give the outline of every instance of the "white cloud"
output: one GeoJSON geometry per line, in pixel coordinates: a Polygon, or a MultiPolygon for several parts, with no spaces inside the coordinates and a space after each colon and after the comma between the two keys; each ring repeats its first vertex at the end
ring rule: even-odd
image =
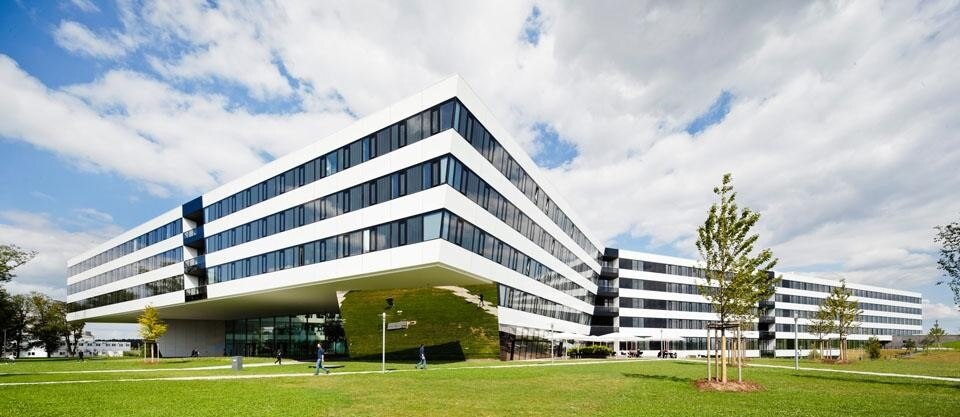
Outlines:
{"type": "Polygon", "coordinates": [[[937,321],[939,321],[940,326],[945,329],[948,334],[960,334],[960,325],[960,309],[956,306],[933,302],[924,298],[922,307],[924,316],[924,328],[929,329],[937,321]]]}
{"type": "Polygon", "coordinates": [[[183,93],[166,84],[129,71],[112,71],[92,83],[69,86],[60,91],[48,89],[37,80],[24,72],[8,57],[0,55],[0,95],[11,98],[0,103],[0,135],[23,140],[66,157],[85,169],[116,172],[138,181],[152,194],[165,195],[172,190],[187,193],[198,193],[249,171],[263,163],[261,153],[279,156],[309,144],[347,123],[351,118],[343,113],[296,113],[284,115],[251,114],[244,109],[231,108],[221,96],[183,93]]]}
{"type": "Polygon", "coordinates": [[[15,244],[26,250],[38,251],[38,256],[14,272],[18,276],[4,286],[14,293],[24,293],[32,291],[40,291],[58,299],[66,299],[66,270],[67,260],[114,236],[123,231],[108,218],[102,217],[95,221],[88,219],[81,220],[87,227],[76,231],[69,231],[63,227],[63,223],[72,223],[76,218],[56,219],[45,213],[31,213],[14,210],[0,211],[0,242],[15,244]]]}
{"type": "Polygon", "coordinates": [[[93,82],[52,92],[8,61],[0,60],[0,94],[18,99],[0,102],[0,134],[18,137],[97,169],[111,170],[139,181],[149,188],[203,190],[261,164],[260,151],[278,155],[316,139],[347,121],[332,97],[339,93],[354,112],[366,115],[451,73],[462,73],[495,114],[528,150],[539,151],[530,127],[547,122],[581,153],[572,161],[547,174],[584,220],[586,230],[607,241],[624,232],[693,256],[692,234],[713,198],[710,191],[724,172],[733,172],[741,202],[762,212],[762,244],[773,248],[787,270],[805,270],[828,264],[852,281],[913,288],[934,282],[932,226],[945,223],[960,212],[957,137],[960,31],[954,2],[701,4],[697,3],[591,3],[537,2],[544,24],[536,47],[523,41],[520,35],[534,2],[326,4],[293,2],[212,5],[186,2],[151,2],[140,8],[122,8],[123,36],[150,41],[149,61],[164,81],[126,70],[112,70],[93,82]],[[220,81],[242,86],[254,100],[294,99],[307,110],[289,115],[254,114],[216,94],[220,81]],[[682,128],[711,105],[722,90],[734,95],[729,115],[693,139],[682,128]],[[46,125],[21,108],[50,108],[43,120],[65,120],[68,130],[46,125]],[[197,93],[182,92],[175,84],[201,80],[197,93]],[[130,167],[115,158],[125,154],[145,155],[130,167]],[[70,142],[77,132],[90,132],[81,148],[70,142]]]}
{"type": "Polygon", "coordinates": [[[82,11],[89,13],[95,12],[99,12],[100,10],[94,3],[89,0],[70,0],[73,5],[82,11]]]}
{"type": "Polygon", "coordinates": [[[117,58],[125,55],[128,51],[128,47],[117,39],[106,36],[101,36],[92,32],[85,25],[72,21],[62,21],[54,32],[54,38],[58,45],[71,52],[98,58],[117,58]]]}

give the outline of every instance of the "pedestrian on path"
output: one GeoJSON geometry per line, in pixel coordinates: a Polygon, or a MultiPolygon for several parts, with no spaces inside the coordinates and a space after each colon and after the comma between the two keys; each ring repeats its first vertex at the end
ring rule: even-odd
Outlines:
{"type": "Polygon", "coordinates": [[[283,365],[282,364],[282,350],[278,349],[277,350],[276,355],[276,359],[274,363],[275,364],[283,365]]]}
{"type": "Polygon", "coordinates": [[[323,367],[324,355],[325,351],[322,347],[321,343],[317,342],[317,356],[316,367],[314,375],[318,375],[320,370],[323,369],[326,374],[328,374],[331,372],[327,368],[323,367]]]}
{"type": "Polygon", "coordinates": [[[426,369],[425,349],[423,344],[419,344],[419,361],[416,366],[415,364],[415,369],[426,369]]]}
{"type": "Polygon", "coordinates": [[[484,296],[482,292],[479,296],[479,300],[478,309],[484,307],[484,296]]]}

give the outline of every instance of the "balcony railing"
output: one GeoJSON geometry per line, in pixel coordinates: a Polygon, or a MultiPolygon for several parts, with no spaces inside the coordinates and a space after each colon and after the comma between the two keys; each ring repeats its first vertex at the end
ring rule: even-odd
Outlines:
{"type": "Polygon", "coordinates": [[[592,326],[590,333],[592,335],[604,335],[612,333],[619,332],[619,327],[615,326],[592,326]]]}
{"type": "Polygon", "coordinates": [[[619,307],[615,306],[595,306],[594,316],[606,317],[617,316],[619,313],[619,307]]]}
{"type": "Polygon", "coordinates": [[[203,255],[194,258],[188,259],[184,262],[184,269],[185,273],[191,275],[201,277],[206,276],[205,260],[203,255]]]}
{"type": "Polygon", "coordinates": [[[597,292],[597,296],[601,297],[614,298],[619,296],[619,288],[611,286],[599,286],[597,292]]]}
{"type": "Polygon", "coordinates": [[[185,289],[185,301],[188,302],[202,300],[206,299],[207,295],[206,286],[197,286],[199,287],[189,288],[185,289]]]}
{"type": "Polygon", "coordinates": [[[609,267],[605,266],[601,268],[601,272],[600,276],[604,279],[611,279],[619,277],[619,268],[613,267],[609,267]]]}
{"type": "Polygon", "coordinates": [[[205,238],[203,226],[199,226],[195,228],[184,232],[183,237],[184,245],[190,247],[200,249],[204,248],[205,242],[204,238],[205,238]]]}

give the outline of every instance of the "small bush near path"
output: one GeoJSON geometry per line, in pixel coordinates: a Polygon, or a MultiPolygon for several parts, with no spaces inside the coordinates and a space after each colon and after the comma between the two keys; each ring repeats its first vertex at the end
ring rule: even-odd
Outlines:
{"type": "Polygon", "coordinates": [[[590,346],[585,346],[568,350],[568,354],[575,357],[586,358],[605,358],[610,356],[613,354],[613,350],[607,346],[599,345],[594,345],[590,346]]]}

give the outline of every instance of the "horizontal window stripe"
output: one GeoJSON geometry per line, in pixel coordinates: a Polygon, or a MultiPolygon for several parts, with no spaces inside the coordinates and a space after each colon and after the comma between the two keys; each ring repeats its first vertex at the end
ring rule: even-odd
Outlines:
{"type": "Polygon", "coordinates": [[[206,222],[213,221],[295,189],[414,143],[452,127],[454,101],[448,100],[346,145],[312,160],[213,203],[204,208],[204,218],[206,222]]]}
{"type": "Polygon", "coordinates": [[[183,261],[183,247],[179,247],[137,261],[91,277],[69,285],[67,293],[72,294],[94,288],[154,270],[181,262],[183,261]]]}
{"type": "Polygon", "coordinates": [[[73,312],[95,308],[127,301],[135,300],[182,290],[184,286],[183,281],[183,275],[171,277],[132,287],[95,296],[69,303],[68,304],[68,311],[73,312]]]}
{"type": "Polygon", "coordinates": [[[180,234],[182,231],[182,220],[178,219],[174,221],[150,231],[101,253],[93,256],[68,267],[68,276],[73,276],[88,270],[132,253],[180,234]]]}

